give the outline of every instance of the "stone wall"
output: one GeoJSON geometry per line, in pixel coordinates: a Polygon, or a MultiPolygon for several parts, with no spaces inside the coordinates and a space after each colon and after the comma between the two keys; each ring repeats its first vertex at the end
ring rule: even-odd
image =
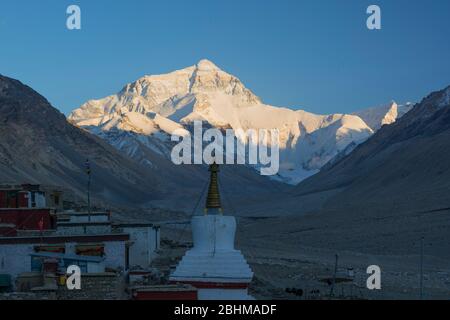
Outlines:
{"type": "Polygon", "coordinates": [[[3,300],[122,300],[129,299],[129,297],[125,292],[125,280],[123,276],[113,273],[100,273],[98,274],[87,274],[81,276],[81,290],[68,290],[65,285],[55,286],[51,289],[42,287],[33,289],[29,292],[0,293],[0,301],[3,300]]]}
{"type": "Polygon", "coordinates": [[[57,293],[58,300],[118,300],[127,299],[125,293],[125,281],[123,276],[112,273],[102,273],[100,274],[87,274],[81,276],[81,290],[68,290],[66,286],[59,286],[57,293]]]}
{"type": "Polygon", "coordinates": [[[43,292],[30,292],[22,293],[18,292],[8,293],[0,293],[0,301],[7,300],[55,300],[57,299],[56,292],[52,292],[47,291],[43,292]]]}

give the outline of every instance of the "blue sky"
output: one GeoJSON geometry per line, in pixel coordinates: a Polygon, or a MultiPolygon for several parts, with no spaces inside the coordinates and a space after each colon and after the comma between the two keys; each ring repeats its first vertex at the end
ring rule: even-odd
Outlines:
{"type": "Polygon", "coordinates": [[[237,76],[266,103],[284,107],[300,108],[317,113],[344,113],[394,100],[400,102],[417,101],[430,92],[450,85],[450,0],[415,1],[397,0],[376,1],[354,0],[226,0],[169,0],[159,1],[129,0],[125,1],[87,0],[80,1],[50,0],[31,1],[15,0],[2,0],[0,4],[0,74],[19,79],[41,93],[56,107],[66,114],[87,100],[107,96],[120,90],[124,85],[146,74],[164,73],[192,65],[202,58],[210,59],[223,69],[237,76]],[[382,30],[372,32],[366,28],[366,8],[371,4],[378,4],[382,10],[382,30]],[[80,5],[82,12],[82,30],[70,31],[66,29],[66,8],[71,4],[80,5]]]}

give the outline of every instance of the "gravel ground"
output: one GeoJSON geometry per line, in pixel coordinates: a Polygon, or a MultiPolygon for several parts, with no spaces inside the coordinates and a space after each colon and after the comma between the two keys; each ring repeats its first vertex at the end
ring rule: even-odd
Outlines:
{"type": "MultiPolygon", "coordinates": [[[[251,294],[257,299],[335,299],[420,299],[420,255],[374,254],[324,248],[318,248],[302,245],[298,236],[289,232],[281,233],[280,226],[267,219],[251,219],[241,218],[238,225],[237,247],[242,250],[255,275],[250,288],[251,294]],[[369,276],[366,272],[369,265],[378,265],[381,269],[381,290],[367,290],[366,281],[369,276]],[[333,280],[336,254],[338,255],[338,271],[332,296],[330,282],[333,280]],[[348,268],[354,269],[354,277],[348,277],[348,268]],[[286,289],[296,289],[296,293],[287,293],[286,289]]],[[[171,221],[167,224],[162,221],[162,232],[164,245],[158,265],[167,270],[174,267],[187,249],[192,245],[189,225],[185,218],[179,225],[171,221]]],[[[424,299],[450,299],[450,260],[437,258],[433,256],[424,255],[424,299]]],[[[327,237],[326,232],[322,237],[327,237]]]]}

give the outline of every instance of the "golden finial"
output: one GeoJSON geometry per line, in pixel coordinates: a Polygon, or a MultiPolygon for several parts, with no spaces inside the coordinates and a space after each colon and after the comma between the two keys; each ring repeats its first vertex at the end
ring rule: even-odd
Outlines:
{"type": "Polygon", "coordinates": [[[218,177],[219,167],[216,163],[212,163],[209,168],[210,174],[210,181],[207,199],[206,202],[205,212],[207,213],[209,209],[218,209],[220,213],[221,211],[222,213],[222,208],[220,198],[218,183],[218,177]]]}

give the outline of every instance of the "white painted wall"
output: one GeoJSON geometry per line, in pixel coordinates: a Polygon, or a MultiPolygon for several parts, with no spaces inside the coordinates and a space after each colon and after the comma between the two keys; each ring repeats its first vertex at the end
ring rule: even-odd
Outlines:
{"type": "Polygon", "coordinates": [[[35,194],[35,198],[36,208],[44,208],[46,207],[46,203],[45,194],[41,192],[36,192],[35,194]]]}
{"type": "Polygon", "coordinates": [[[236,219],[232,216],[211,215],[207,216],[197,216],[193,217],[191,222],[194,246],[191,251],[200,253],[205,252],[225,252],[234,251],[234,245],[236,229],[236,219]]]}
{"type": "Polygon", "coordinates": [[[87,265],[87,272],[90,273],[103,273],[105,272],[105,268],[104,263],[98,263],[88,262],[87,265]]]}
{"type": "MultiPolygon", "coordinates": [[[[70,222],[73,223],[82,223],[89,222],[89,216],[87,215],[77,215],[73,214],[75,215],[70,215],[70,222]]],[[[107,214],[103,214],[105,215],[91,215],[90,217],[90,221],[93,222],[109,222],[109,215],[107,214]]]]}
{"type": "Polygon", "coordinates": [[[116,241],[113,242],[104,242],[105,246],[104,251],[105,249],[105,259],[104,263],[105,267],[118,268],[125,270],[126,242],[116,241]]]}
{"type": "Polygon", "coordinates": [[[128,233],[130,236],[130,241],[131,243],[129,251],[129,260],[130,268],[135,267],[140,267],[144,269],[148,268],[152,261],[156,255],[156,250],[158,250],[160,245],[160,238],[159,229],[154,227],[123,227],[122,229],[124,233],[128,233]]]}
{"type": "Polygon", "coordinates": [[[0,273],[5,274],[10,274],[14,279],[21,273],[30,272],[31,268],[31,260],[30,253],[34,253],[34,244],[15,244],[13,245],[0,245],[0,273]]]}

